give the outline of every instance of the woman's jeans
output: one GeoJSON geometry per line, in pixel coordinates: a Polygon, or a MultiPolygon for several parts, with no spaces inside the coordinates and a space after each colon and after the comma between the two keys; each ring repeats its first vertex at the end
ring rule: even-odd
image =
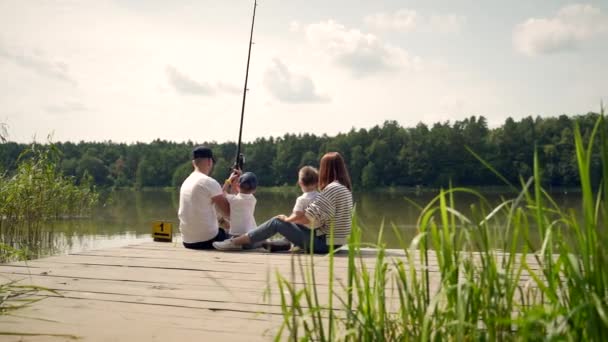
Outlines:
{"type": "MultiPolygon", "coordinates": [[[[315,253],[329,253],[329,247],[326,242],[326,235],[317,236],[314,231],[302,225],[286,222],[276,218],[272,218],[258,226],[257,228],[247,233],[251,241],[251,244],[256,244],[265,240],[273,236],[278,233],[295,245],[309,252],[311,251],[315,253]]],[[[334,246],[335,250],[341,246],[334,246]]]]}

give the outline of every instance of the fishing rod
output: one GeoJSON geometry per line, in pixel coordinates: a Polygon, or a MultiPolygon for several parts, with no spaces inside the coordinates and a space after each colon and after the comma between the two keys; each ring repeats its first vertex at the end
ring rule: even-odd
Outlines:
{"type": "Polygon", "coordinates": [[[245,108],[246,96],[248,90],[247,86],[248,80],[249,64],[250,66],[251,48],[253,44],[254,44],[252,40],[255,20],[255,15],[257,4],[257,0],[254,0],[254,4],[252,21],[248,51],[245,82],[244,85],[242,105],[240,125],[238,141],[236,157],[235,162],[233,169],[243,170],[244,160],[244,156],[241,152],[242,138],[242,134],[244,115],[245,108]]]}

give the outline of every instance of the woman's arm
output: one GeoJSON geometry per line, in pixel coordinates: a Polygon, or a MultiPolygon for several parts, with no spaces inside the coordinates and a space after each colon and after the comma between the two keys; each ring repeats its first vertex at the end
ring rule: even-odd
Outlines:
{"type": "Polygon", "coordinates": [[[330,221],[334,217],[335,213],[335,205],[333,204],[334,192],[335,191],[331,189],[331,184],[319,194],[316,198],[305,210],[305,217],[314,227],[310,228],[317,228],[330,221]]]}

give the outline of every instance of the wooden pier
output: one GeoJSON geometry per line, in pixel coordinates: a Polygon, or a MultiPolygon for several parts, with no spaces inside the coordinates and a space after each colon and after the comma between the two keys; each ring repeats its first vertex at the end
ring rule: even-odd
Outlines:
{"type": "MultiPolygon", "coordinates": [[[[277,272],[290,279],[292,254],[288,253],[195,251],[185,249],[178,243],[147,242],[142,244],[51,257],[25,262],[0,264],[0,283],[17,279],[21,285],[37,285],[56,291],[53,293],[43,292],[44,299],[0,317],[0,341],[68,341],[73,340],[98,341],[271,341],[282,323],[282,317],[276,277],[277,272]]],[[[325,299],[328,295],[328,256],[313,256],[320,296],[325,299]]],[[[347,252],[342,252],[334,261],[336,282],[345,281],[347,273],[347,252]]],[[[373,252],[364,257],[372,268],[375,257],[373,252]]],[[[438,282],[438,272],[431,272],[431,282],[438,282]]],[[[310,256],[300,255],[304,263],[311,263],[310,256]]],[[[296,283],[303,284],[303,278],[296,276],[296,283]]],[[[431,261],[431,267],[436,268],[436,262],[431,261]]]]}
{"type": "MultiPolygon", "coordinates": [[[[73,340],[98,341],[194,341],[208,340],[221,341],[271,341],[282,322],[276,286],[276,271],[289,275],[291,255],[287,253],[194,251],[186,249],[176,243],[147,242],[143,244],[50,257],[24,262],[0,264],[0,283],[18,279],[20,285],[37,285],[56,291],[56,293],[42,293],[45,298],[31,305],[0,317],[0,339],[11,341],[56,341],[73,340]]],[[[315,256],[315,264],[321,280],[327,273],[327,256],[315,256]]],[[[346,272],[346,258],[336,258],[336,278],[343,277],[346,272]]]]}

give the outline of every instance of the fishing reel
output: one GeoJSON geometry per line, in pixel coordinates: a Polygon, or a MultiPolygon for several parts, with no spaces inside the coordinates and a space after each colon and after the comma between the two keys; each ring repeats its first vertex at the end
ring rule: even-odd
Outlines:
{"type": "Polygon", "coordinates": [[[244,167],[245,159],[243,153],[239,153],[234,164],[230,169],[231,172],[237,170],[242,171],[244,167]]]}

